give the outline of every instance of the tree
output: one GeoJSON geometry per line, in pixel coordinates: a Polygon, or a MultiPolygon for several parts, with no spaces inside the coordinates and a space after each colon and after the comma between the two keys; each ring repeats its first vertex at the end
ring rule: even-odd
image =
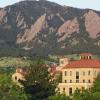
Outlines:
{"type": "Polygon", "coordinates": [[[97,77],[94,82],[92,90],[93,93],[98,92],[100,92],[100,72],[97,76],[97,77]]]}
{"type": "Polygon", "coordinates": [[[100,92],[96,92],[94,93],[93,94],[93,100],[100,100],[100,92]]]}
{"type": "Polygon", "coordinates": [[[19,87],[14,83],[12,82],[11,78],[11,74],[7,74],[3,73],[5,74],[0,74],[0,100],[28,100],[28,96],[24,91],[23,89],[19,87]]]}
{"type": "Polygon", "coordinates": [[[69,97],[64,94],[56,94],[58,95],[51,96],[50,95],[49,100],[71,100],[70,97],[69,97]]]}
{"type": "Polygon", "coordinates": [[[22,83],[24,86],[25,92],[30,95],[30,99],[33,100],[44,100],[48,98],[50,96],[56,93],[55,92],[56,85],[54,80],[52,80],[52,78],[48,71],[48,69],[44,63],[45,62],[41,60],[37,60],[35,61],[31,64],[30,65],[29,69],[28,70],[27,75],[25,77],[26,81],[22,82],[22,83]]]}
{"type": "Polygon", "coordinates": [[[91,90],[93,91],[91,91],[93,95],[93,97],[94,99],[92,100],[100,100],[100,72],[97,76],[96,80],[94,82],[93,86],[91,90]]]}
{"type": "Polygon", "coordinates": [[[92,99],[92,95],[89,90],[87,90],[83,88],[82,90],[76,89],[75,94],[74,92],[73,99],[71,100],[95,100],[93,99],[92,99]]]}
{"type": "Polygon", "coordinates": [[[77,89],[74,94],[73,96],[73,100],[100,100],[100,72],[94,82],[93,87],[89,90],[84,89],[80,90],[77,89]]]}

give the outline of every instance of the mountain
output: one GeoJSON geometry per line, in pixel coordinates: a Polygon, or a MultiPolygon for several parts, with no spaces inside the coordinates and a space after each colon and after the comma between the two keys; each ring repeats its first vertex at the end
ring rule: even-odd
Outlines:
{"type": "Polygon", "coordinates": [[[28,1],[22,1],[13,5],[8,6],[3,8],[0,8],[0,50],[2,55],[8,55],[12,54],[13,55],[16,51],[18,55],[18,51],[22,53],[19,54],[25,54],[42,56],[50,54],[67,54],[71,53],[90,52],[100,54],[100,12],[98,11],[93,10],[89,9],[80,9],[66,6],[62,6],[58,4],[49,1],[43,0],[35,1],[37,0],[31,1],[26,0],[28,1]]]}

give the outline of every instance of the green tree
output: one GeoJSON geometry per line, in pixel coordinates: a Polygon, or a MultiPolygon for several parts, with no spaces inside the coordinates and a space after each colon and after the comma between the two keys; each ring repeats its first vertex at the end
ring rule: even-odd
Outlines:
{"type": "Polygon", "coordinates": [[[31,63],[29,68],[27,74],[25,78],[26,78],[26,81],[22,82],[23,86],[24,84],[24,88],[26,92],[26,93],[30,95],[30,99],[33,100],[45,100],[45,99],[47,100],[48,97],[54,94],[55,94],[56,83],[54,79],[53,81],[52,78],[48,71],[48,69],[44,63],[44,61],[42,60],[38,60],[34,61],[32,64],[31,63]]]}
{"type": "Polygon", "coordinates": [[[51,96],[50,95],[49,100],[71,100],[70,97],[69,97],[64,94],[56,94],[58,95],[51,96]]]}
{"type": "Polygon", "coordinates": [[[28,96],[24,91],[24,89],[19,87],[14,83],[12,82],[11,78],[11,74],[7,74],[3,73],[5,74],[0,74],[0,100],[28,100],[28,96]]]}
{"type": "Polygon", "coordinates": [[[93,95],[93,100],[100,100],[100,92],[97,92],[93,93],[92,97],[93,95]]]}
{"type": "Polygon", "coordinates": [[[100,92],[100,72],[97,76],[97,77],[94,82],[92,89],[93,94],[95,92],[100,92]]]}
{"type": "Polygon", "coordinates": [[[100,72],[94,82],[93,87],[89,90],[84,89],[80,90],[77,89],[74,94],[73,96],[73,100],[100,100],[100,72]]]}
{"type": "Polygon", "coordinates": [[[73,100],[93,100],[92,97],[92,95],[89,90],[87,90],[83,88],[82,90],[77,89],[75,92],[73,96],[73,100]]]}
{"type": "Polygon", "coordinates": [[[93,91],[91,91],[93,95],[93,97],[94,99],[92,100],[100,100],[100,72],[97,76],[96,80],[94,82],[93,86],[91,90],[93,91]]]}

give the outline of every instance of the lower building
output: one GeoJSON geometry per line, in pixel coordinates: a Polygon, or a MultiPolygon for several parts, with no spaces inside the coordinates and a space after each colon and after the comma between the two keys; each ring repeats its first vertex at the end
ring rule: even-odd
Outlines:
{"type": "Polygon", "coordinates": [[[12,78],[13,82],[14,82],[21,87],[23,87],[19,81],[21,80],[25,80],[25,74],[27,73],[26,69],[22,68],[17,68],[16,71],[12,76],[12,78]]]}
{"type": "MultiPolygon", "coordinates": [[[[62,83],[59,83],[58,88],[58,89],[60,93],[64,93],[68,96],[73,94],[74,93],[76,89],[83,89],[81,88],[90,89],[92,86],[94,81],[98,74],[99,72],[100,74],[100,60],[92,59],[92,54],[88,53],[82,53],[84,54],[80,54],[80,60],[75,61],[71,61],[67,62],[66,66],[65,64],[62,65],[64,65],[62,69],[62,83]]],[[[66,63],[66,62],[62,60],[62,63],[66,63]]]]}

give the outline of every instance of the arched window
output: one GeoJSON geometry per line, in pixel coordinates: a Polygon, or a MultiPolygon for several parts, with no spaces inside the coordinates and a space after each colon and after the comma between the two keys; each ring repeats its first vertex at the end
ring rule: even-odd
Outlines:
{"type": "Polygon", "coordinates": [[[69,90],[69,95],[72,95],[72,87],[70,87],[69,90]]]}

